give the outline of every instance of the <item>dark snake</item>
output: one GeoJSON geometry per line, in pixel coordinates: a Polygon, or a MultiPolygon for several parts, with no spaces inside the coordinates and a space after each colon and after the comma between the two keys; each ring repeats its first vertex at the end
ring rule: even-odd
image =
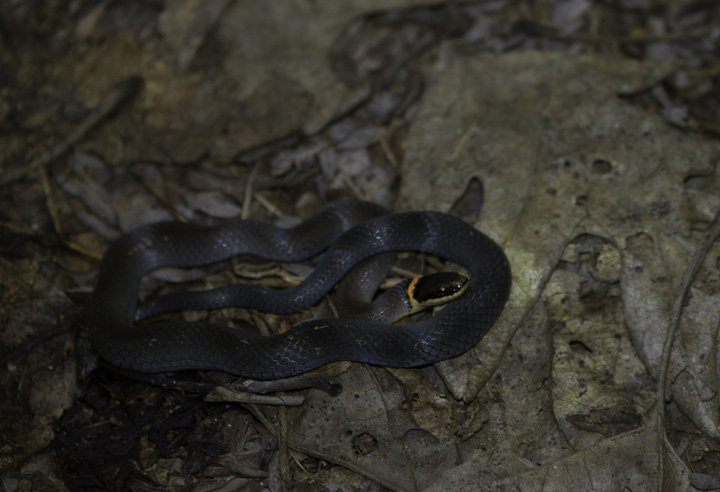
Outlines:
{"type": "Polygon", "coordinates": [[[257,221],[245,220],[207,227],[178,222],[163,222],[135,229],[112,243],[101,262],[95,290],[80,318],[99,357],[121,370],[150,373],[186,370],[218,370],[251,379],[268,380],[298,375],[333,361],[352,361],[391,367],[417,367],[457,356],[475,346],[497,320],[508,298],[511,279],[507,258],[495,242],[457,217],[438,212],[428,211],[388,214],[383,208],[365,201],[330,206],[296,227],[284,229],[257,221]],[[243,283],[203,293],[185,293],[186,309],[205,309],[230,305],[281,314],[297,312],[320,301],[350,268],[367,258],[386,252],[417,251],[438,255],[465,268],[471,278],[466,292],[431,317],[411,325],[389,325],[339,318],[307,321],[282,334],[266,337],[246,330],[201,322],[169,321],[135,324],[139,280],[150,271],[163,266],[192,267],[213,263],[246,253],[274,261],[297,262],[316,256],[326,250],[314,271],[300,285],[277,291],[243,283]]]}

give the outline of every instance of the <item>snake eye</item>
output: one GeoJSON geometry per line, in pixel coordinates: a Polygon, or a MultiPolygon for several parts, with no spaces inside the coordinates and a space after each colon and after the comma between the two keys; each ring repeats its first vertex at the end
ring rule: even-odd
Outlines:
{"type": "Polygon", "coordinates": [[[422,305],[435,305],[447,302],[463,293],[470,279],[455,272],[440,272],[433,274],[421,277],[414,284],[414,288],[411,294],[415,301],[422,305]]]}

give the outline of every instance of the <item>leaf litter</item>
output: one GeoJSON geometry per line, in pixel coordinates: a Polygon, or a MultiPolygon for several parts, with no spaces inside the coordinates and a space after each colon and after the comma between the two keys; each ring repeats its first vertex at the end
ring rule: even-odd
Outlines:
{"type": "MultiPolygon", "coordinates": [[[[584,0],[565,0],[534,9],[522,2],[489,2],[413,8],[415,2],[263,12],[270,35],[252,29],[258,6],[187,1],[181,7],[103,4],[53,17],[56,26],[80,19],[70,37],[18,7],[8,39],[18,40],[32,32],[56,41],[60,55],[40,64],[28,44],[4,54],[3,64],[14,63],[14,79],[0,100],[0,119],[5,129],[0,177],[4,209],[2,218],[5,372],[3,471],[5,489],[76,486],[79,482],[117,489],[290,487],[316,479],[332,488],[416,490],[596,489],[673,490],[713,487],[718,434],[717,293],[718,128],[712,67],[717,32],[706,27],[717,11],[689,1],[650,12],[643,2],[622,2],[617,12],[584,0]],[[300,217],[348,193],[401,209],[451,210],[466,197],[469,219],[504,246],[513,267],[513,290],[504,315],[474,351],[431,368],[392,371],[355,365],[340,377],[346,390],[337,398],[309,390],[301,406],[279,410],[258,404],[203,403],[96,371],[84,341],[64,329],[74,309],[70,300],[86,298],[105,242],[136,225],[171,218],[207,223],[243,214],[270,221],[276,211],[300,217]],[[115,81],[141,75],[143,88],[113,105],[115,81]],[[315,37],[288,29],[309,18],[315,37]],[[106,423],[96,427],[80,418],[90,414],[106,423]],[[74,49],[78,39],[88,42],[85,54],[74,49]]],[[[205,281],[212,286],[228,277],[219,269],[205,281]]],[[[195,274],[175,278],[198,285],[195,274]]],[[[232,311],[209,316],[233,317],[232,311]]]]}

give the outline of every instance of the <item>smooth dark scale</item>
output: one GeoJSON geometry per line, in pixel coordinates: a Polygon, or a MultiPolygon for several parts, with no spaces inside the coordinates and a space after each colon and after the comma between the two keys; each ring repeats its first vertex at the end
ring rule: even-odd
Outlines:
{"type": "Polygon", "coordinates": [[[366,217],[384,213],[376,205],[358,202],[329,208],[294,229],[286,231],[252,221],[237,222],[210,228],[171,223],[146,227],[125,236],[112,245],[102,262],[96,291],[81,319],[98,354],[111,364],[124,369],[145,372],[162,372],[189,369],[220,370],[252,379],[274,379],[299,374],[334,360],[349,360],[396,367],[405,367],[431,363],[459,355],[477,343],[497,319],[506,301],[510,285],[510,269],[504,254],[494,242],[457,218],[437,212],[412,212],[376,218],[340,234],[354,216],[366,217]],[[207,303],[194,301],[194,292],[178,299],[198,309],[217,307],[217,302],[280,313],[294,312],[318,302],[351,267],[366,258],[382,252],[415,250],[441,256],[464,267],[472,277],[467,291],[435,316],[414,325],[394,326],[342,319],[315,320],[301,324],[286,334],[265,337],[224,326],[174,321],[134,325],[138,281],[150,270],[162,266],[198,266],[247,253],[278,261],[297,261],[314,255],[337,236],[314,272],[299,286],[278,291],[242,287],[224,291],[212,290],[207,303]]]}

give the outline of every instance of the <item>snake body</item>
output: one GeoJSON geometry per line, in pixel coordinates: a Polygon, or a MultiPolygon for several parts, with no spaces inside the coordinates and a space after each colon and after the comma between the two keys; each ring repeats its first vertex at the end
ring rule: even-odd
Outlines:
{"type": "Polygon", "coordinates": [[[331,361],[346,360],[393,367],[409,367],[428,364],[460,355],[477,344],[497,319],[507,299],[510,285],[510,268],[504,253],[491,239],[456,217],[438,212],[410,212],[387,215],[383,208],[365,201],[331,206],[293,229],[283,229],[255,221],[240,221],[207,228],[173,221],[141,227],[121,237],[110,246],[101,263],[95,291],[81,317],[81,323],[88,329],[91,343],[98,354],[110,364],[124,370],[152,373],[194,369],[217,370],[252,379],[271,380],[304,373],[331,361]],[[388,325],[341,318],[306,321],[283,334],[267,337],[245,330],[199,322],[171,321],[135,324],[138,282],[147,272],[162,266],[192,267],[216,262],[245,253],[276,261],[293,262],[312,257],[327,249],[313,273],[301,285],[281,290],[270,290],[251,285],[239,284],[226,289],[215,289],[203,295],[186,293],[186,309],[202,309],[232,305],[281,314],[296,312],[318,302],[355,264],[380,253],[402,251],[419,251],[437,255],[465,267],[471,278],[466,292],[432,317],[411,325],[388,325]]]}

